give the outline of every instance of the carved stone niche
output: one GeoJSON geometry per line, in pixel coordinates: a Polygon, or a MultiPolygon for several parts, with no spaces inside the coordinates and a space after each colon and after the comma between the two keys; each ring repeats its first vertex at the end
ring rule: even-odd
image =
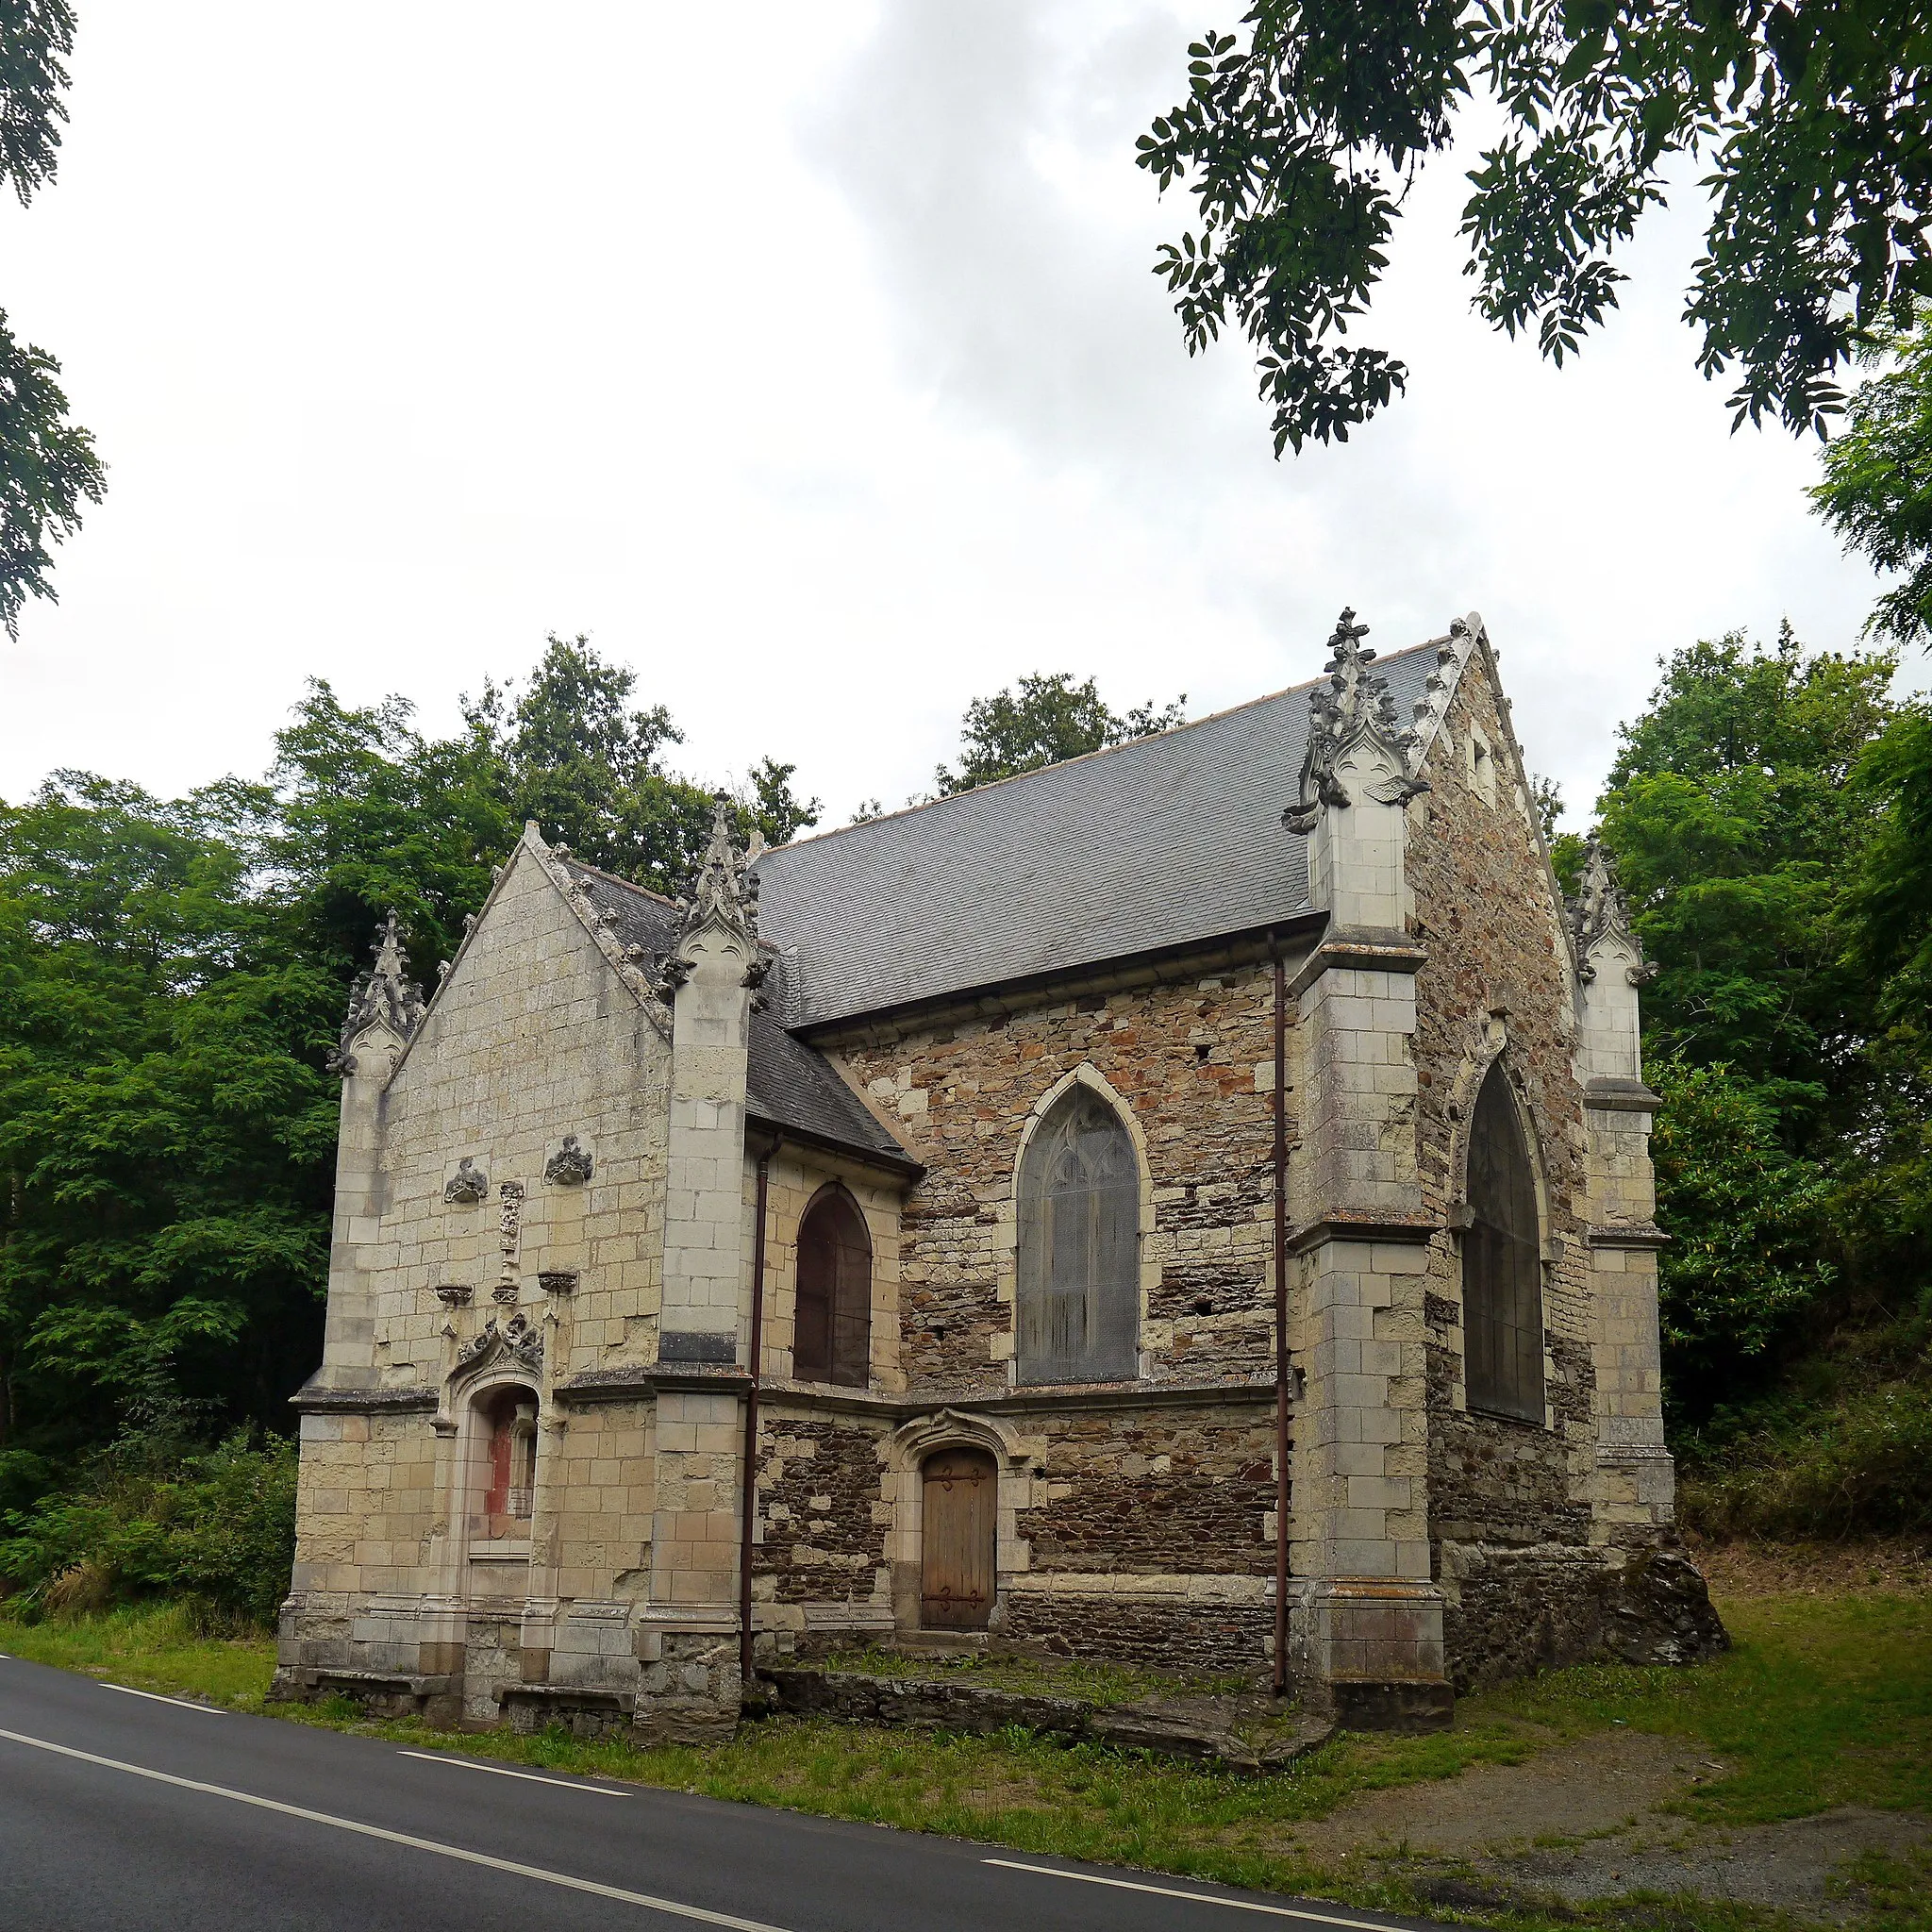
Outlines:
{"type": "Polygon", "coordinates": [[[541,1288],[547,1296],[566,1296],[575,1292],[578,1282],[577,1271],[540,1271],[537,1277],[541,1288]]]}
{"type": "Polygon", "coordinates": [[[473,1293],[472,1288],[467,1284],[441,1284],[433,1290],[439,1301],[446,1307],[453,1310],[470,1305],[473,1293]]]}
{"type": "Polygon", "coordinates": [[[459,1162],[458,1172],[445,1185],[443,1198],[447,1205],[478,1205],[487,1198],[489,1191],[488,1175],[479,1170],[471,1157],[463,1157],[459,1162]]]}
{"type": "Polygon", "coordinates": [[[560,1149],[550,1157],[544,1168],[544,1179],[554,1185],[579,1186],[588,1182],[593,1173],[593,1159],[590,1153],[581,1147],[576,1136],[566,1133],[560,1149]]]}

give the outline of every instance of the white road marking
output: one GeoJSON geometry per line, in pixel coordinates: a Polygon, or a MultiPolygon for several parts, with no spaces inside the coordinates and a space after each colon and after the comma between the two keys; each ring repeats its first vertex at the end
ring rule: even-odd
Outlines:
{"type": "Polygon", "coordinates": [[[1177,1889],[1077,1873],[998,1858],[986,1858],[982,1863],[1033,1874],[1184,1900],[1196,1904],[1217,1906],[1338,1927],[1350,1928],[1350,1932],[1399,1932],[1399,1928],[1305,1910],[1242,1900],[1196,1893],[1177,1889]]]}
{"type": "Polygon", "coordinates": [[[101,1687],[116,1691],[208,1714],[228,1714],[220,1708],[191,1701],[147,1692],[109,1682],[102,1682],[101,1687]]]}
{"type": "Polygon", "coordinates": [[[418,1837],[119,1760],[0,1728],[0,1739],[181,1789],[225,1799],[265,1810],[584,1893],[633,1904],[663,1914],[739,1932],[784,1932],[784,1928],[635,1891],[418,1837]]]}
{"type": "Polygon", "coordinates": [[[397,1754],[406,1757],[542,1783],[566,1790],[617,1797],[629,1797],[630,1793],[576,1781],[554,1778],[442,1753],[420,1753],[405,1750],[397,1754]]]}

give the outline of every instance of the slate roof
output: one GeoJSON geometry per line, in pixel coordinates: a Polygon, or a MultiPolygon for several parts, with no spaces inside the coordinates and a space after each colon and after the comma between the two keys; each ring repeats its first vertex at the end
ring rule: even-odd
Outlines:
{"type": "MultiPolygon", "coordinates": [[[[761,932],[786,958],[788,1024],[808,1026],[943,995],[1267,926],[1310,913],[1305,838],[1285,831],[1280,814],[1296,796],[1307,742],[1309,683],[1134,742],[770,851],[759,862],[761,932]]],[[[1399,716],[1406,720],[1438,658],[1433,643],[1379,657],[1399,716]]]]}
{"type": "MultiPolygon", "coordinates": [[[[907,1167],[918,1164],[857,1096],[822,1054],[788,1032],[775,1016],[786,1008],[782,960],[766,983],[769,1010],[752,1015],[748,1045],[748,1111],[762,1122],[907,1167]]],[[[637,945],[655,955],[669,951],[675,938],[677,916],[675,907],[661,897],[575,860],[559,860],[580,883],[595,906],[608,915],[612,931],[623,945],[637,945]]]]}

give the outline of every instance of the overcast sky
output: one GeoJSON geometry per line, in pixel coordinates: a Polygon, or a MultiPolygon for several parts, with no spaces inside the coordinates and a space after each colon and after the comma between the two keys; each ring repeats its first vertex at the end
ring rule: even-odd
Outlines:
{"type": "Polygon", "coordinates": [[[777,754],[839,823],[866,796],[900,803],[954,748],[965,702],[1033,669],[1094,673],[1116,706],[1186,691],[1191,716],[1315,675],[1339,607],[1354,604],[1385,649],[1424,639],[1473,608],[1489,620],[1532,769],[1560,777],[1578,824],[1663,651],[1736,626],[1851,642],[1874,588],[1806,511],[1816,450],[1772,430],[1735,435],[1677,318],[1701,225],[1688,205],[1642,232],[1624,313],[1560,374],[1473,318],[1453,230],[1467,154],[1438,159],[1416,194],[1366,338],[1408,360],[1409,395],[1345,446],[1276,462],[1241,345],[1190,361],[1150,259],[1188,209],[1132,166],[1133,138],[1179,94],[1187,42],[1208,14],[1139,0],[833,0],[708,9],[602,0],[248,4],[85,0],[60,178],[28,211],[0,211],[0,297],[17,330],[61,358],[71,400],[110,465],[110,495],[58,558],[58,605],[30,608],[17,647],[1,639],[0,796],[19,797],[54,766],[84,766],[168,792],[266,764],[271,736],[311,675],[355,703],[403,692],[432,729],[455,723],[458,693],[526,671],[550,629],[589,632],[687,732],[683,768],[714,779],[777,754]]]}

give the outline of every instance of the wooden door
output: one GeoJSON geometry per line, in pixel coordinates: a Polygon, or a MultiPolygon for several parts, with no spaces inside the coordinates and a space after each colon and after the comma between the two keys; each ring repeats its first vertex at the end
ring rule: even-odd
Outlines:
{"type": "Polygon", "coordinates": [[[991,1455],[976,1448],[954,1448],[937,1452],[923,1464],[923,1540],[922,1624],[934,1628],[986,1628],[994,1602],[998,1474],[991,1455]]]}

